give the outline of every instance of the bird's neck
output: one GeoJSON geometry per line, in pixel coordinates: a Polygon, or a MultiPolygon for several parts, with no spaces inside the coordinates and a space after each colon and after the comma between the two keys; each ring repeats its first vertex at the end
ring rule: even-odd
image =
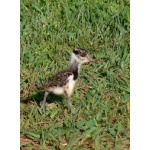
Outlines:
{"type": "Polygon", "coordinates": [[[69,69],[73,72],[74,76],[74,79],[75,81],[78,77],[80,70],[80,65],[81,65],[76,59],[72,58],[71,57],[70,65],[69,69]]]}
{"type": "Polygon", "coordinates": [[[80,67],[81,63],[79,61],[77,57],[73,52],[71,55],[70,65],[70,69],[74,70],[78,70],[78,73],[80,71],[80,67]]]}
{"type": "Polygon", "coordinates": [[[77,70],[79,73],[80,69],[80,63],[75,60],[71,61],[70,65],[70,69],[73,70],[77,70]]]}

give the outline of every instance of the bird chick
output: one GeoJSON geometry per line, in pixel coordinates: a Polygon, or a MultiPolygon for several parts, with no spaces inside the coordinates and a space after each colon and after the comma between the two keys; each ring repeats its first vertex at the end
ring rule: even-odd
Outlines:
{"type": "Polygon", "coordinates": [[[63,95],[66,97],[68,105],[71,110],[72,113],[75,113],[75,109],[73,107],[71,100],[71,96],[73,92],[74,87],[77,80],[80,72],[80,68],[81,64],[87,63],[93,61],[93,60],[86,50],[84,49],[79,48],[75,48],[71,54],[70,64],[69,68],[57,74],[53,77],[51,79],[48,83],[44,85],[44,88],[45,92],[43,101],[40,104],[42,111],[45,112],[45,107],[46,99],[49,93],[52,93],[58,95],[63,95]]]}

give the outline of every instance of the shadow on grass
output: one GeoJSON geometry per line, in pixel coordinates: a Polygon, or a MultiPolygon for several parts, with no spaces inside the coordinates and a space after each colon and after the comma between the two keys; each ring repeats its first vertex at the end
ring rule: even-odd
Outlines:
{"type": "MultiPolygon", "coordinates": [[[[40,106],[40,102],[43,100],[44,96],[44,93],[46,92],[37,92],[37,93],[23,100],[21,100],[21,103],[23,103],[27,104],[31,102],[32,101],[33,103],[33,101],[37,103],[38,105],[39,106],[40,106]]],[[[46,102],[51,103],[56,103],[54,102],[58,103],[62,103],[62,102],[64,98],[63,96],[59,95],[55,95],[51,93],[49,93],[49,95],[47,97],[46,102]]]]}

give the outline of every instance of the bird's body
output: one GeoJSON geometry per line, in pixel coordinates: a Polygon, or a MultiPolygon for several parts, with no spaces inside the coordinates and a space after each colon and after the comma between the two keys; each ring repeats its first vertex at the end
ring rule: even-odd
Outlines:
{"type": "Polygon", "coordinates": [[[45,105],[46,99],[49,93],[53,93],[57,95],[65,95],[67,99],[68,103],[68,105],[73,113],[74,113],[74,109],[73,107],[70,99],[73,92],[74,87],[78,77],[80,70],[80,65],[84,63],[92,61],[91,57],[88,54],[84,49],[75,48],[72,54],[71,55],[70,67],[68,69],[61,72],[57,74],[48,82],[44,85],[45,95],[44,93],[44,98],[41,104],[41,108],[45,113],[45,105]]]}
{"type": "Polygon", "coordinates": [[[65,90],[68,90],[69,93],[72,93],[73,89],[75,85],[76,81],[74,78],[74,75],[71,70],[68,70],[61,72],[52,78],[47,84],[46,86],[45,84],[45,91],[54,93],[55,94],[59,95],[63,95],[65,94],[65,90]]]}

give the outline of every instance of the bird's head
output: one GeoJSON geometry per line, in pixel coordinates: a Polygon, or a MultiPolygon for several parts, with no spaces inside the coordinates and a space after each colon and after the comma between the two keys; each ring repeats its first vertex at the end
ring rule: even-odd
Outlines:
{"type": "Polygon", "coordinates": [[[88,53],[85,49],[77,48],[75,48],[72,53],[71,56],[71,62],[77,61],[75,62],[79,62],[77,63],[81,64],[87,63],[93,61],[93,59],[88,53]]]}

